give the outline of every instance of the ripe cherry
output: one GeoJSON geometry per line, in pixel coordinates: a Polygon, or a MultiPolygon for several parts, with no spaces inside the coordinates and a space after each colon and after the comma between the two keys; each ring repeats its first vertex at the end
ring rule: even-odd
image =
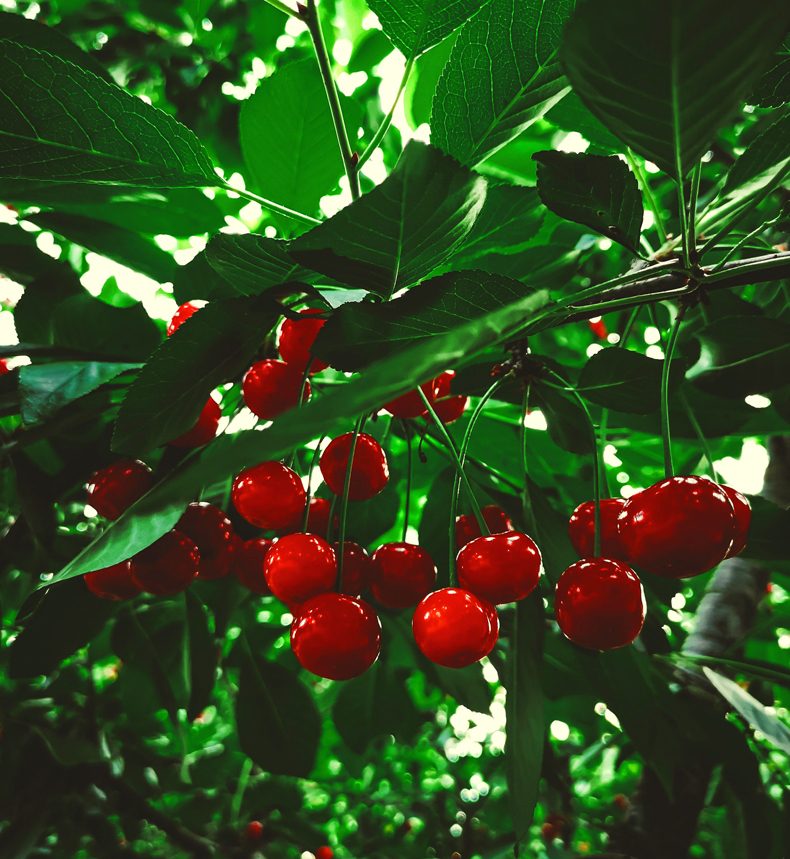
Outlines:
{"type": "Polygon", "coordinates": [[[303,667],[315,675],[334,680],[346,680],[359,676],[375,662],[380,650],[381,624],[375,611],[366,603],[351,596],[329,592],[314,597],[303,605],[291,627],[290,637],[292,650],[303,667]]]}
{"type": "Polygon", "coordinates": [[[309,361],[313,358],[310,371],[311,375],[325,369],[328,365],[312,356],[310,351],[318,333],[325,323],[324,319],[310,318],[326,311],[319,308],[309,308],[298,311],[306,318],[298,320],[286,319],[281,330],[279,344],[280,357],[289,365],[303,373],[309,361]]]}
{"type": "Polygon", "coordinates": [[[666,479],[630,497],[619,515],[618,530],[623,548],[634,563],[651,573],[669,578],[686,578],[706,572],[723,560],[731,546],[735,530],[735,517],[732,502],[720,486],[705,478],[690,476],[680,476],[666,479]]]}
{"type": "Polygon", "coordinates": [[[7,361],[9,360],[0,358],[0,376],[11,372],[11,369],[7,361]]]}
{"type": "Polygon", "coordinates": [[[155,481],[150,468],[138,460],[122,459],[94,473],[88,484],[87,493],[87,502],[101,515],[114,521],[127,509],[152,488],[155,481]]]}
{"type": "Polygon", "coordinates": [[[454,422],[462,415],[468,403],[468,397],[462,395],[450,396],[452,378],[456,375],[455,371],[447,371],[435,379],[434,395],[435,399],[433,405],[438,416],[445,424],[454,422]]]}
{"type": "Polygon", "coordinates": [[[608,331],[605,323],[602,317],[594,317],[589,319],[588,320],[589,328],[599,339],[606,340],[608,336],[608,331]]]}
{"type": "Polygon", "coordinates": [[[278,461],[267,461],[243,470],[234,480],[231,495],[234,506],[241,516],[256,527],[267,529],[277,529],[285,526],[304,510],[306,494],[302,481],[294,471],[278,461]]]}
{"type": "Polygon", "coordinates": [[[204,502],[190,504],[175,526],[176,530],[188,537],[197,545],[200,556],[200,564],[198,578],[202,580],[213,580],[227,575],[231,564],[233,543],[233,529],[230,521],[220,509],[204,502]]]}
{"type": "Polygon", "coordinates": [[[522,599],[529,595],[537,585],[541,570],[541,556],[537,546],[531,538],[521,532],[508,532],[477,538],[463,547],[457,557],[458,585],[495,605],[503,604],[522,599]]]}
{"type": "MultiPolygon", "coordinates": [[[[600,557],[609,558],[628,562],[628,556],[621,544],[617,524],[618,517],[626,502],[624,498],[601,499],[600,515],[601,537],[601,546],[600,557]]],[[[588,501],[579,505],[574,511],[569,520],[569,538],[576,552],[583,558],[594,557],[594,501],[588,501]]]]}
{"type": "Polygon", "coordinates": [[[215,438],[221,414],[221,407],[213,398],[209,397],[200,414],[194,426],[187,432],[168,442],[169,446],[192,449],[203,446],[215,438]]]}
{"type": "Polygon", "coordinates": [[[169,337],[189,318],[203,306],[207,302],[189,301],[180,305],[171,319],[166,330],[167,337],[169,337]]]}
{"type": "MultiPolygon", "coordinates": [[[[483,536],[475,515],[463,515],[456,518],[456,539],[457,549],[461,548],[472,540],[483,536]]],[[[502,533],[514,530],[511,521],[497,505],[488,505],[481,510],[482,514],[491,534],[502,533]]]]}
{"type": "Polygon", "coordinates": [[[250,821],[245,828],[245,838],[247,841],[256,842],[262,837],[263,831],[263,824],[259,821],[250,821]]]}
{"type": "Polygon", "coordinates": [[[264,563],[264,571],[267,583],[274,596],[287,603],[301,603],[334,587],[337,571],[337,562],[335,552],[327,542],[316,535],[296,533],[282,537],[275,541],[266,556],[264,563]]]}
{"type": "MultiPolygon", "coordinates": [[[[427,414],[427,410],[416,388],[385,404],[381,407],[396,418],[415,418],[427,414]]],[[[432,379],[420,386],[432,405],[435,398],[435,391],[436,381],[432,379]]]]}
{"type": "MultiPolygon", "coordinates": [[[[343,562],[342,593],[353,596],[359,596],[368,585],[371,574],[371,559],[367,551],[356,543],[344,541],[343,562]]],[[[339,544],[335,543],[333,547],[337,556],[339,550],[339,544]]]]}
{"type": "Polygon", "coordinates": [[[333,852],[330,847],[326,846],[321,846],[316,850],[315,855],[315,859],[333,859],[333,852]]]}
{"type": "Polygon", "coordinates": [[[498,616],[494,606],[465,590],[450,587],[431,592],[419,603],[415,611],[412,623],[414,637],[420,651],[432,661],[449,668],[461,668],[476,662],[491,651],[497,641],[499,630],[498,616]]]}
{"type": "Polygon", "coordinates": [[[739,555],[746,546],[751,522],[751,505],[745,496],[731,486],[720,484],[720,488],[725,492],[733,506],[735,519],[735,531],[732,545],[725,557],[730,558],[739,555]]]}
{"type": "Polygon", "coordinates": [[[434,563],[428,552],[416,545],[405,542],[384,543],[376,549],[371,559],[371,566],[369,587],[375,598],[383,605],[393,608],[406,608],[415,605],[432,590],[435,583],[437,571],[434,563]]]}
{"type": "Polygon", "coordinates": [[[161,537],[150,546],[133,556],[130,561],[130,570],[132,579],[142,590],[155,595],[170,595],[178,593],[186,589],[198,575],[200,557],[198,549],[194,542],[176,530],[172,530],[161,537]]]}
{"type": "Polygon", "coordinates": [[[128,600],[141,593],[141,588],[132,580],[128,560],[107,567],[84,575],[85,584],[96,596],[110,600],[128,600]]]}
{"type": "Polygon", "coordinates": [[[272,540],[262,539],[253,539],[234,547],[232,554],[232,570],[236,575],[239,581],[243,586],[256,593],[267,595],[272,593],[266,581],[264,570],[264,562],[267,554],[272,545],[272,540]]]}
{"type": "MultiPolygon", "coordinates": [[[[328,530],[331,502],[323,498],[317,498],[312,496],[309,503],[310,507],[308,517],[306,531],[326,539],[328,530]]],[[[303,509],[288,524],[278,531],[278,536],[283,536],[301,531],[302,527],[303,509]]],[[[336,514],[334,525],[336,531],[338,525],[338,517],[336,514]]]]}
{"type": "MultiPolygon", "coordinates": [[[[261,419],[270,420],[284,412],[297,406],[302,382],[302,371],[282,361],[267,359],[254,364],[243,377],[242,388],[243,398],[248,408],[261,419]]],[[[311,390],[309,382],[306,381],[302,402],[306,402],[309,398],[311,390]]]]}
{"type": "MultiPolygon", "coordinates": [[[[348,498],[355,501],[368,499],[382,491],[387,482],[389,475],[387,460],[383,450],[377,440],[365,433],[359,433],[354,453],[348,498]]],[[[350,449],[354,433],[348,432],[333,439],[322,453],[320,459],[320,469],[325,482],[329,489],[337,495],[342,495],[344,487],[350,449]]]]}

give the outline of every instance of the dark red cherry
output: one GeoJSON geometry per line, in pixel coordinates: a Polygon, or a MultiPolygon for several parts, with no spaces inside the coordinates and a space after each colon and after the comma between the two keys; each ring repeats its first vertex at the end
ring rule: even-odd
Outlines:
{"type": "Polygon", "coordinates": [[[653,574],[669,578],[685,578],[701,574],[711,569],[723,560],[731,546],[735,532],[735,518],[733,506],[728,496],[719,485],[705,478],[692,476],[679,476],[663,480],[629,498],[618,517],[618,530],[622,545],[632,562],[653,574]]]}
{"type": "Polygon", "coordinates": [[[310,350],[319,331],[325,323],[324,319],[310,318],[326,311],[319,308],[309,308],[298,311],[306,318],[298,320],[286,319],[281,330],[279,344],[280,357],[289,365],[303,373],[309,361],[313,358],[310,371],[311,375],[325,369],[328,365],[313,357],[310,350]]]}
{"type": "Polygon", "coordinates": [[[329,846],[320,846],[316,851],[315,855],[315,859],[333,859],[333,852],[329,846]]]}
{"type": "Polygon", "coordinates": [[[130,572],[130,562],[126,560],[106,568],[85,574],[84,579],[86,586],[96,595],[104,599],[121,601],[130,599],[141,593],[141,588],[132,580],[130,572]]]}
{"type": "Polygon", "coordinates": [[[241,584],[255,593],[270,595],[271,591],[266,581],[264,570],[264,562],[267,554],[272,545],[272,540],[262,539],[253,539],[234,547],[232,554],[232,570],[241,584]]]}
{"type": "Polygon", "coordinates": [[[731,486],[720,484],[720,488],[725,492],[733,506],[735,519],[735,531],[732,544],[725,558],[735,557],[740,554],[746,546],[751,522],[751,505],[745,496],[731,486]]]}
{"type": "Polygon", "coordinates": [[[245,838],[247,841],[256,842],[262,837],[263,831],[263,824],[259,821],[252,821],[245,827],[245,838]]]}
{"type": "Polygon", "coordinates": [[[337,562],[335,552],[327,542],[316,535],[297,533],[277,539],[267,554],[264,563],[264,570],[267,584],[274,596],[287,603],[301,603],[321,593],[331,590],[334,586],[337,574],[337,562]]]}
{"type": "Polygon", "coordinates": [[[11,369],[7,361],[9,360],[0,358],[0,376],[11,372],[11,369]]]}
{"type": "MultiPolygon", "coordinates": [[[[302,371],[282,361],[268,359],[254,364],[245,374],[242,385],[243,398],[248,408],[261,419],[270,420],[284,412],[297,406],[302,382],[302,371]]],[[[309,398],[311,390],[309,382],[306,382],[302,401],[306,402],[309,398]]]]}
{"type": "Polygon", "coordinates": [[[376,661],[380,650],[381,625],[378,616],[370,605],[351,596],[329,592],[314,597],[303,605],[291,627],[290,637],[292,650],[302,666],[318,676],[334,680],[346,680],[359,676],[376,661]]]}
{"type": "Polygon", "coordinates": [[[541,556],[537,546],[531,538],[521,532],[507,532],[474,539],[461,549],[457,557],[457,569],[459,586],[495,605],[503,604],[522,599],[529,595],[537,585],[541,570],[541,556]]]}
{"type": "Polygon", "coordinates": [[[200,564],[198,578],[202,580],[213,580],[227,575],[231,564],[233,543],[233,529],[230,521],[220,509],[204,502],[190,504],[174,528],[189,538],[197,545],[200,556],[200,564]]]}
{"type": "Polygon", "coordinates": [[[301,480],[294,471],[277,461],[268,461],[246,469],[238,474],[233,483],[231,496],[235,508],[242,517],[255,526],[266,529],[277,529],[285,526],[303,511],[306,497],[305,490],[301,480]]]}
{"type": "Polygon", "coordinates": [[[133,556],[130,562],[131,577],[142,590],[155,595],[170,595],[178,593],[186,589],[198,575],[200,557],[198,549],[194,542],[177,531],[173,530],[166,533],[150,546],[133,556]]]}
{"type": "MultiPolygon", "coordinates": [[[[377,440],[365,433],[359,433],[354,453],[348,498],[355,501],[368,499],[382,491],[387,482],[389,475],[387,460],[383,450],[377,440]]],[[[337,495],[342,495],[353,434],[349,432],[334,438],[322,453],[320,459],[320,469],[325,482],[329,489],[337,495]]]]}
{"type": "Polygon", "coordinates": [[[96,472],[90,479],[87,489],[87,502],[101,515],[114,521],[128,508],[152,488],[155,481],[150,468],[138,460],[122,459],[96,472]]]}
{"type": "Polygon", "coordinates": [[[194,426],[187,432],[168,442],[169,446],[192,449],[203,446],[215,438],[221,414],[221,407],[213,398],[209,397],[194,426]]]}
{"type": "MultiPolygon", "coordinates": [[[[367,551],[356,543],[344,541],[343,564],[342,593],[353,596],[359,596],[368,585],[371,574],[371,559],[367,551]]],[[[339,543],[333,545],[336,555],[339,551],[339,543]]]]}
{"type": "Polygon", "coordinates": [[[449,668],[462,668],[479,660],[490,652],[497,641],[499,630],[498,616],[494,606],[465,590],[454,588],[445,588],[428,594],[418,605],[414,614],[412,623],[414,638],[419,648],[431,661],[449,668]]]}
{"type": "Polygon", "coordinates": [[[603,340],[607,340],[608,334],[606,325],[604,321],[601,317],[595,317],[588,320],[590,330],[599,338],[603,340]]]}
{"type": "MultiPolygon", "coordinates": [[[[624,498],[601,499],[601,551],[599,556],[628,562],[628,557],[620,542],[617,523],[618,517],[626,502],[624,498]]],[[[569,538],[576,552],[583,558],[594,557],[594,501],[588,501],[579,505],[574,511],[569,520],[569,538]]]]}
{"type": "MultiPolygon", "coordinates": [[[[478,522],[474,515],[464,515],[456,518],[456,543],[458,550],[472,540],[482,535],[478,522]]],[[[483,518],[492,534],[513,531],[513,526],[511,521],[497,505],[488,505],[482,509],[483,518]]]]}
{"type": "MultiPolygon", "coordinates": [[[[306,531],[326,539],[327,535],[331,505],[329,500],[322,498],[311,497],[306,531]]],[[[299,532],[302,530],[303,509],[288,524],[278,531],[278,536],[299,532]]],[[[338,517],[336,514],[334,526],[336,532],[338,525],[338,517]]]]}
{"type": "MultiPolygon", "coordinates": [[[[416,388],[383,405],[382,408],[396,418],[415,418],[427,414],[427,410],[416,388]]],[[[432,379],[420,386],[432,405],[435,397],[435,389],[436,381],[432,379]]]]}
{"type": "Polygon", "coordinates": [[[189,318],[203,306],[205,302],[190,301],[180,305],[168,324],[166,333],[168,338],[189,318]]]}
{"type": "Polygon", "coordinates": [[[415,605],[434,588],[437,572],[435,564],[428,552],[416,545],[404,542],[394,542],[381,545],[375,551],[371,559],[371,564],[369,588],[374,596],[381,604],[393,608],[406,608],[415,605]]]}
{"type": "Polygon", "coordinates": [[[454,422],[462,415],[468,403],[468,397],[462,395],[450,396],[452,378],[456,375],[455,371],[447,371],[434,380],[434,399],[433,406],[438,416],[445,424],[454,422]]]}
{"type": "Polygon", "coordinates": [[[626,563],[617,560],[597,557],[580,560],[565,570],[558,581],[555,591],[555,616],[562,632],[573,642],[583,647],[596,650],[609,650],[630,644],[638,635],[644,622],[646,607],[644,593],[639,577],[626,563]]]}

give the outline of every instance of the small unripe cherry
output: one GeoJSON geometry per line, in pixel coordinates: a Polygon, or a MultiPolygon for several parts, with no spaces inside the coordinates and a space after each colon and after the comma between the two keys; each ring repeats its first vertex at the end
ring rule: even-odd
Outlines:
{"type": "Polygon", "coordinates": [[[215,438],[221,416],[221,406],[210,396],[206,402],[194,426],[187,432],[167,442],[168,445],[181,448],[194,449],[205,445],[215,438]]]}
{"type": "Polygon", "coordinates": [[[325,323],[324,319],[311,318],[326,311],[319,308],[308,308],[298,311],[304,317],[299,320],[286,319],[281,329],[278,349],[283,361],[303,373],[308,363],[312,357],[310,372],[311,376],[329,366],[311,355],[310,351],[318,333],[325,323]]]}
{"type": "MultiPolygon", "coordinates": [[[[242,384],[242,391],[245,404],[259,419],[270,420],[297,406],[302,382],[302,371],[282,361],[268,359],[256,363],[245,374],[242,384]]],[[[311,390],[310,383],[306,381],[302,402],[306,402],[310,396],[311,390]]]]}
{"type": "Polygon", "coordinates": [[[235,546],[232,555],[233,560],[231,570],[236,575],[238,580],[243,586],[256,593],[267,595],[272,593],[266,581],[264,569],[265,558],[272,545],[272,541],[261,538],[247,541],[239,546],[235,546]]]}
{"type": "Polygon", "coordinates": [[[141,588],[132,580],[130,572],[130,562],[126,560],[105,568],[84,575],[84,581],[89,590],[102,599],[121,601],[130,599],[141,593],[141,588]]]}
{"type": "Polygon", "coordinates": [[[198,575],[200,555],[195,543],[179,532],[172,530],[161,537],[150,546],[133,556],[130,561],[130,570],[132,579],[142,590],[155,595],[173,595],[186,589],[198,575]]]}
{"type": "Polygon", "coordinates": [[[337,562],[335,552],[326,541],[312,534],[296,533],[277,539],[267,553],[264,563],[264,571],[267,583],[274,596],[286,603],[302,603],[317,595],[328,591],[334,586],[337,573],[337,562]]]}
{"type": "Polygon", "coordinates": [[[168,324],[166,333],[168,338],[189,318],[202,307],[207,303],[203,301],[189,301],[180,305],[168,324]]]}
{"type": "Polygon", "coordinates": [[[233,529],[230,521],[220,509],[205,502],[191,503],[176,524],[175,529],[189,538],[197,545],[200,556],[200,562],[198,578],[202,580],[212,580],[227,576],[230,567],[233,542],[233,529]]]}
{"type": "Polygon", "coordinates": [[[267,461],[246,469],[239,473],[233,483],[231,495],[234,506],[241,516],[256,527],[267,529],[277,529],[285,526],[303,511],[306,497],[306,493],[301,480],[292,469],[276,461],[267,461]]]}
{"type": "Polygon", "coordinates": [[[94,473],[88,484],[87,493],[87,503],[95,509],[98,514],[112,520],[118,519],[121,514],[150,490],[154,483],[154,477],[150,468],[139,460],[121,459],[94,473]]]}
{"type": "MultiPolygon", "coordinates": [[[[356,501],[369,499],[383,490],[389,477],[389,471],[386,457],[382,448],[376,439],[365,433],[358,433],[352,465],[348,496],[349,500],[356,501]]],[[[342,495],[344,488],[349,457],[353,436],[351,431],[333,439],[322,453],[320,459],[320,470],[327,486],[335,495],[342,495]]]]}

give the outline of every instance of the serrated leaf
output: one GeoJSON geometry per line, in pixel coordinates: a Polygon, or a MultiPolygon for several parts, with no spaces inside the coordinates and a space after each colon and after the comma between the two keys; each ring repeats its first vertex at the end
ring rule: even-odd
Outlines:
{"type": "Polygon", "coordinates": [[[618,156],[601,156],[553,151],[537,152],[533,157],[539,164],[537,172],[538,190],[542,202],[558,216],[585,225],[608,238],[618,242],[637,254],[644,211],[641,196],[636,179],[624,162],[618,156]]]}
{"type": "Polygon", "coordinates": [[[747,101],[751,104],[761,108],[777,108],[790,101],[790,39],[786,39],[782,48],[777,54],[773,64],[756,83],[752,92],[747,101]]]}
{"type": "Polygon", "coordinates": [[[538,407],[545,417],[548,433],[552,440],[561,448],[572,453],[589,454],[594,450],[589,423],[584,411],[575,399],[554,387],[534,385],[530,393],[530,405],[538,407]]]}
{"type": "Polygon", "coordinates": [[[567,132],[577,132],[594,146],[615,153],[625,151],[625,145],[604,126],[585,106],[575,92],[570,92],[549,110],[543,118],[547,121],[567,132]]]}
{"type": "Polygon", "coordinates": [[[491,0],[460,30],[449,61],[440,78],[434,99],[431,118],[432,142],[464,164],[477,165],[526,129],[568,92],[568,86],[557,58],[562,29],[574,6],[574,0],[491,0]]]}
{"type": "Polygon", "coordinates": [[[532,246],[513,254],[490,253],[475,260],[475,266],[488,272],[502,275],[519,281],[535,288],[559,288],[565,285],[576,271],[582,253],[580,249],[567,250],[567,246],[554,244],[532,246]]]}
{"type": "Polygon", "coordinates": [[[194,134],[167,114],[136,97],[67,61],[49,54],[2,40],[0,44],[0,177],[165,187],[198,187],[217,184],[217,178],[206,152],[194,134]]]}
{"type": "Polygon", "coordinates": [[[441,3],[434,0],[370,0],[370,8],[378,16],[385,34],[391,39],[393,43],[406,57],[419,55],[440,42],[477,12],[480,7],[480,0],[445,0],[441,3]]]}
{"type": "Polygon", "coordinates": [[[291,242],[289,253],[301,264],[352,286],[368,290],[388,299],[397,291],[424,279],[461,245],[471,230],[483,206],[486,192],[486,180],[441,153],[435,147],[412,140],[404,150],[395,168],[384,182],[324,223],[291,242]]]}

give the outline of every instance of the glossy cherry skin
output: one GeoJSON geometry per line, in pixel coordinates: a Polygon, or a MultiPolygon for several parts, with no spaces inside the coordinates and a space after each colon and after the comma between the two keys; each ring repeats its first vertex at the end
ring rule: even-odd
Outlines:
{"type": "Polygon", "coordinates": [[[337,574],[337,562],[334,550],[326,541],[315,535],[298,533],[285,536],[276,540],[268,552],[264,562],[264,571],[267,584],[274,596],[287,603],[302,603],[317,595],[331,590],[334,586],[337,574]]]}
{"type": "Polygon", "coordinates": [[[190,301],[180,305],[171,319],[167,327],[166,334],[168,338],[189,318],[203,306],[206,302],[200,302],[190,301]]]}
{"type": "Polygon", "coordinates": [[[438,416],[445,424],[454,422],[462,415],[468,403],[468,397],[462,395],[450,396],[452,378],[456,375],[455,371],[447,371],[434,380],[434,400],[432,404],[438,416]]]}
{"type": "MultiPolygon", "coordinates": [[[[354,453],[348,498],[355,501],[369,499],[383,490],[389,477],[387,459],[378,441],[366,433],[359,433],[354,453]]],[[[349,432],[334,438],[322,453],[320,459],[320,469],[324,480],[329,489],[336,495],[342,495],[353,434],[349,432]]]]}
{"type": "Polygon", "coordinates": [[[233,483],[231,497],[235,508],[242,517],[255,526],[266,529],[277,529],[285,526],[303,511],[307,494],[301,480],[292,469],[276,461],[267,461],[246,469],[239,473],[233,483]]]}
{"type": "Polygon", "coordinates": [[[220,509],[204,502],[190,504],[174,528],[197,544],[200,556],[200,565],[198,578],[202,580],[211,580],[223,577],[228,574],[232,559],[233,539],[233,529],[230,521],[220,509]]]}
{"type": "MultiPolygon", "coordinates": [[[[310,501],[306,532],[311,533],[326,539],[327,537],[331,504],[329,500],[322,498],[317,498],[313,496],[310,501]]],[[[278,536],[283,536],[301,531],[302,527],[303,509],[288,524],[278,531],[278,536]]],[[[339,519],[336,514],[334,526],[337,531],[339,519]]]]}
{"type": "Polygon", "coordinates": [[[0,358],[0,376],[11,372],[11,369],[8,363],[7,359],[0,358]]]}
{"type": "Polygon", "coordinates": [[[281,358],[289,365],[303,373],[309,361],[313,358],[310,371],[310,375],[325,369],[328,365],[312,356],[310,350],[318,333],[325,323],[324,319],[310,318],[326,311],[319,308],[309,308],[298,311],[306,318],[298,320],[286,319],[281,330],[279,342],[279,350],[281,358]]]}
{"type": "MultiPolygon", "coordinates": [[[[343,564],[343,575],[341,592],[351,596],[359,596],[369,584],[372,566],[371,558],[364,548],[353,542],[344,541],[343,564]]],[[[337,556],[339,550],[339,544],[335,543],[333,547],[337,556]]]]}
{"type": "Polygon", "coordinates": [[[711,569],[723,560],[731,546],[735,532],[735,518],[733,506],[726,493],[714,482],[705,478],[690,476],[679,476],[663,480],[629,498],[618,517],[618,529],[621,542],[631,561],[651,573],[668,578],[685,578],[701,574],[711,569]]]}
{"type": "Polygon", "coordinates": [[[169,446],[192,449],[203,446],[215,438],[221,414],[221,407],[213,398],[209,397],[195,425],[187,432],[168,442],[169,446]]]}
{"type": "Polygon", "coordinates": [[[495,605],[503,604],[523,599],[531,593],[538,583],[541,570],[541,556],[537,546],[531,538],[521,532],[508,532],[476,538],[462,548],[457,557],[457,570],[459,586],[495,605]]]}
{"type": "Polygon", "coordinates": [[[302,666],[318,676],[334,680],[346,680],[362,675],[376,660],[380,651],[381,625],[375,610],[366,603],[348,595],[327,592],[314,597],[302,605],[291,627],[290,637],[292,650],[302,666]]]}
{"type": "MultiPolygon", "coordinates": [[[[302,371],[282,361],[268,359],[254,364],[245,374],[242,384],[242,392],[245,403],[250,410],[261,419],[270,420],[284,412],[297,406],[302,382],[302,371]]],[[[302,402],[308,401],[311,392],[310,383],[306,382],[302,402]]]]}
{"type": "MultiPolygon", "coordinates": [[[[456,544],[458,549],[482,535],[478,522],[474,515],[463,515],[456,518],[456,544]]],[[[491,534],[503,533],[514,530],[511,521],[497,505],[488,505],[481,510],[482,514],[491,534]]]]}
{"type": "Polygon", "coordinates": [[[478,661],[492,650],[497,640],[499,632],[498,616],[494,606],[465,590],[454,588],[445,588],[428,594],[418,605],[413,616],[412,625],[415,640],[421,652],[432,661],[448,668],[461,668],[478,661]]]}
{"type": "MultiPolygon", "coordinates": [[[[601,548],[600,557],[608,558],[628,562],[629,558],[621,544],[618,529],[618,517],[626,502],[624,498],[601,499],[601,548]]],[[[569,538],[576,552],[583,558],[594,557],[594,501],[588,501],[579,505],[574,511],[569,520],[569,538]]]]}
{"type": "Polygon", "coordinates": [[[266,581],[264,570],[264,564],[266,556],[272,545],[272,541],[262,538],[247,541],[239,546],[235,546],[232,555],[232,571],[236,574],[237,578],[242,585],[255,593],[269,595],[271,591],[266,581]]]}
{"type": "Polygon", "coordinates": [[[433,589],[436,579],[437,569],[429,553],[415,544],[403,542],[393,542],[380,545],[372,555],[369,587],[376,600],[388,607],[401,609],[414,606],[433,589]]]}
{"type": "MultiPolygon", "coordinates": [[[[415,418],[427,414],[427,409],[416,388],[383,405],[382,408],[396,418],[415,418]]],[[[420,386],[432,405],[435,397],[436,380],[432,379],[420,386]]]]}
{"type": "Polygon", "coordinates": [[[555,616],[562,632],[573,642],[588,649],[609,650],[630,644],[641,631],[646,612],[646,604],[642,585],[636,573],[625,563],[617,560],[597,557],[580,560],[565,570],[558,581],[555,591],[555,616]]]}
{"type": "Polygon", "coordinates": [[[106,568],[95,571],[84,575],[85,584],[95,595],[103,599],[120,601],[130,599],[138,595],[142,589],[132,580],[130,572],[130,562],[126,560],[106,568]]]}
{"type": "Polygon", "coordinates": [[[186,589],[198,575],[200,558],[198,548],[192,540],[177,531],[172,530],[161,537],[150,546],[133,556],[130,562],[131,577],[142,590],[155,595],[170,595],[178,593],[186,589]]]}
{"type": "Polygon", "coordinates": [[[322,846],[317,849],[315,855],[315,859],[333,859],[333,852],[329,846],[322,846]]]}
{"type": "Polygon", "coordinates": [[[740,554],[746,546],[751,520],[751,505],[744,495],[731,486],[720,484],[720,488],[726,493],[734,508],[735,522],[735,531],[732,544],[725,558],[735,557],[740,554]]]}
{"type": "Polygon", "coordinates": [[[149,467],[138,460],[122,459],[94,473],[87,486],[87,501],[99,514],[110,520],[115,520],[128,508],[152,488],[154,481],[154,477],[149,467]]]}

